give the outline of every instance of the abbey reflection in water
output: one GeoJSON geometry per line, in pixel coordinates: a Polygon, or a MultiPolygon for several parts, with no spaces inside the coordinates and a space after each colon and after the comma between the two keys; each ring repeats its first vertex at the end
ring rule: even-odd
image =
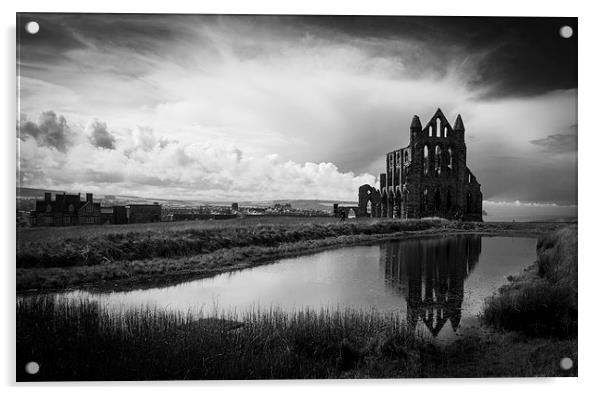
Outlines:
{"type": "Polygon", "coordinates": [[[464,296],[464,282],[478,262],[481,251],[481,237],[476,235],[448,236],[443,239],[425,239],[409,240],[403,243],[390,242],[381,245],[381,270],[384,269],[387,286],[402,294],[407,302],[407,323],[414,330],[420,318],[435,338],[449,319],[454,332],[458,328],[461,318],[462,304],[464,296]]]}

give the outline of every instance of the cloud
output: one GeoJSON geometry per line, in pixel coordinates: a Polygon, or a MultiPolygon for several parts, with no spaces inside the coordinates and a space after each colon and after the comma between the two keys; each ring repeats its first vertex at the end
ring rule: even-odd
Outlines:
{"type": "Polygon", "coordinates": [[[47,111],[41,114],[37,123],[29,121],[26,118],[22,120],[19,129],[21,138],[25,139],[32,136],[39,145],[53,148],[64,153],[73,143],[74,136],[69,127],[66,120],[63,116],[57,116],[54,111],[47,111]]]}
{"type": "MultiPolygon", "coordinates": [[[[68,155],[26,139],[22,144],[19,177],[26,185],[51,186],[67,190],[88,190],[100,193],[126,194],[205,200],[260,200],[286,198],[328,199],[351,200],[355,199],[358,187],[364,183],[375,184],[375,177],[368,174],[357,175],[351,172],[342,172],[332,163],[298,163],[288,160],[283,160],[274,154],[256,156],[246,152],[241,148],[222,141],[208,141],[192,144],[184,144],[163,136],[158,137],[151,127],[139,127],[117,139],[112,138],[113,148],[97,150],[98,144],[89,144],[83,139],[73,146],[68,155]]],[[[91,133],[107,130],[104,122],[95,120],[88,127],[91,133]]]]}
{"type": "Polygon", "coordinates": [[[97,120],[94,120],[88,125],[87,130],[88,137],[93,146],[98,148],[109,149],[115,149],[115,144],[116,140],[114,136],[107,130],[107,126],[105,122],[101,122],[97,120]]]}
{"type": "MultiPolygon", "coordinates": [[[[499,20],[428,18],[321,18],[225,16],[58,16],[56,22],[83,45],[59,39],[58,57],[39,57],[34,68],[23,69],[20,78],[20,107],[25,114],[36,114],[49,108],[66,116],[74,130],[96,118],[111,126],[98,126],[116,139],[100,133],[98,144],[76,144],[62,157],[43,147],[37,147],[33,138],[21,147],[28,159],[23,159],[27,180],[45,182],[46,176],[64,189],[79,186],[159,195],[247,198],[304,196],[355,200],[359,182],[374,184],[373,177],[384,170],[384,153],[408,145],[408,129],[414,113],[425,123],[440,106],[451,122],[461,112],[465,123],[469,166],[483,186],[484,198],[504,200],[576,202],[576,151],[550,154],[544,140],[576,123],[576,89],[549,90],[571,86],[572,75],[557,78],[558,67],[543,55],[528,45],[512,42],[517,25],[523,33],[529,22],[499,20]],[[543,57],[535,62],[536,74],[549,76],[540,81],[521,73],[523,49],[543,57]]],[[[546,28],[560,20],[544,22],[546,28]]],[[[30,42],[21,51],[31,50],[30,42]]]]}
{"type": "Polygon", "coordinates": [[[577,152],[577,125],[572,125],[570,133],[562,134],[556,134],[550,135],[544,138],[529,141],[530,143],[540,147],[544,149],[544,151],[555,153],[577,152]]]}

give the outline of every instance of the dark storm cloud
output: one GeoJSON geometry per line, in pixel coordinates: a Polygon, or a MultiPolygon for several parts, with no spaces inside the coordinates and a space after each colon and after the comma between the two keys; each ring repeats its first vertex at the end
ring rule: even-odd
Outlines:
{"type": "Polygon", "coordinates": [[[98,148],[109,149],[115,149],[115,144],[116,140],[114,136],[108,131],[106,123],[95,120],[89,127],[90,131],[88,136],[92,145],[98,148]]]}
{"type": "Polygon", "coordinates": [[[19,60],[23,65],[28,66],[30,61],[38,64],[36,67],[64,59],[65,54],[71,50],[85,48],[86,44],[79,39],[71,28],[65,18],[56,16],[51,14],[17,14],[17,38],[19,46],[19,60]],[[40,29],[37,34],[29,34],[26,30],[26,24],[31,21],[39,23],[40,29]]]}
{"type": "MultiPolygon", "coordinates": [[[[436,69],[446,70],[447,63],[456,60],[474,62],[475,70],[470,81],[473,85],[488,87],[487,98],[498,97],[535,95],[553,90],[577,87],[577,18],[487,17],[388,17],[353,16],[347,17],[326,16],[301,18],[307,24],[313,24],[332,31],[363,39],[369,38],[394,40],[399,39],[411,39],[424,44],[426,49],[423,55],[429,57],[428,67],[436,69]],[[562,38],[558,30],[565,25],[573,27],[574,35],[569,39],[562,38]]],[[[416,58],[414,65],[421,67],[426,63],[416,58]]]]}
{"type": "MultiPolygon", "coordinates": [[[[251,26],[258,31],[266,34],[277,32],[278,37],[289,39],[311,38],[339,43],[355,42],[375,56],[401,57],[406,71],[417,75],[428,72],[446,73],[452,63],[460,64],[466,73],[469,83],[476,87],[486,88],[486,98],[535,95],[558,89],[568,89],[577,87],[577,18],[489,17],[320,16],[254,15],[168,15],[92,14],[20,14],[18,18],[18,30],[24,33],[24,24],[31,19],[39,20],[41,28],[37,35],[21,34],[22,55],[25,60],[30,57],[54,59],[69,50],[90,45],[127,48],[135,53],[161,51],[161,44],[191,39],[190,30],[195,27],[205,27],[210,31],[226,27],[236,31],[236,26],[251,26]],[[561,38],[558,30],[565,25],[571,25],[575,34],[569,39],[561,38]],[[417,45],[411,52],[395,43],[409,40],[417,45]]],[[[242,56],[259,56],[261,50],[258,46],[241,44],[236,50],[242,56]]],[[[246,31],[240,29],[242,43],[246,31]]]]}
{"type": "Polygon", "coordinates": [[[558,153],[577,152],[577,133],[576,135],[577,126],[574,124],[569,133],[553,134],[541,139],[531,140],[530,143],[540,147],[547,152],[558,153]]]}
{"type": "Polygon", "coordinates": [[[64,116],[57,116],[54,111],[48,111],[41,114],[37,123],[25,120],[20,124],[20,138],[25,139],[30,136],[35,139],[38,145],[50,147],[62,152],[66,152],[68,148],[72,145],[72,140],[74,135],[71,131],[64,116]]]}

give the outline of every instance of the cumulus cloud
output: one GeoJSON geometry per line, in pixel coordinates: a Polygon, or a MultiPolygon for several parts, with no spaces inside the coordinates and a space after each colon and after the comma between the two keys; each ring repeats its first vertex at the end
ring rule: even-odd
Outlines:
{"type": "Polygon", "coordinates": [[[116,140],[114,136],[107,130],[107,123],[95,120],[88,125],[87,130],[88,137],[92,145],[98,148],[109,149],[115,149],[115,144],[116,140]]]}
{"type": "Polygon", "coordinates": [[[19,137],[22,139],[33,138],[39,145],[53,148],[64,153],[73,143],[74,134],[70,129],[64,116],[59,116],[53,111],[46,111],[41,114],[37,123],[26,119],[22,119],[19,129],[20,132],[19,137]]]}
{"type": "MultiPolygon", "coordinates": [[[[68,156],[47,147],[26,141],[21,148],[20,179],[29,185],[50,186],[71,190],[85,185],[85,189],[108,193],[123,193],[153,196],[207,200],[233,199],[258,200],[286,198],[331,199],[350,200],[355,199],[358,187],[364,183],[375,184],[375,177],[368,174],[357,175],[351,172],[341,172],[333,163],[298,163],[283,159],[274,154],[257,156],[246,153],[244,149],[225,142],[215,141],[187,144],[157,136],[151,127],[139,127],[114,142],[113,149],[97,150],[97,144],[87,144],[83,142],[72,147],[68,156]]],[[[96,121],[89,130],[105,130],[104,122],[96,121]]]]}

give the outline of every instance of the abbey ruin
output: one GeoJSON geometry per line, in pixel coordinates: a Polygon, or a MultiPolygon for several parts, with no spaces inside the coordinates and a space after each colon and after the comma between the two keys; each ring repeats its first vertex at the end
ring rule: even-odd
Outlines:
{"type": "Polygon", "coordinates": [[[358,216],[397,218],[411,218],[434,217],[472,221],[482,221],[482,195],[480,185],[466,164],[466,156],[465,131],[462,119],[458,114],[453,128],[439,108],[424,128],[418,116],[413,117],[410,127],[410,140],[407,147],[395,150],[386,154],[386,173],[380,174],[380,185],[378,189],[369,185],[362,185],[359,189],[358,216]]]}

